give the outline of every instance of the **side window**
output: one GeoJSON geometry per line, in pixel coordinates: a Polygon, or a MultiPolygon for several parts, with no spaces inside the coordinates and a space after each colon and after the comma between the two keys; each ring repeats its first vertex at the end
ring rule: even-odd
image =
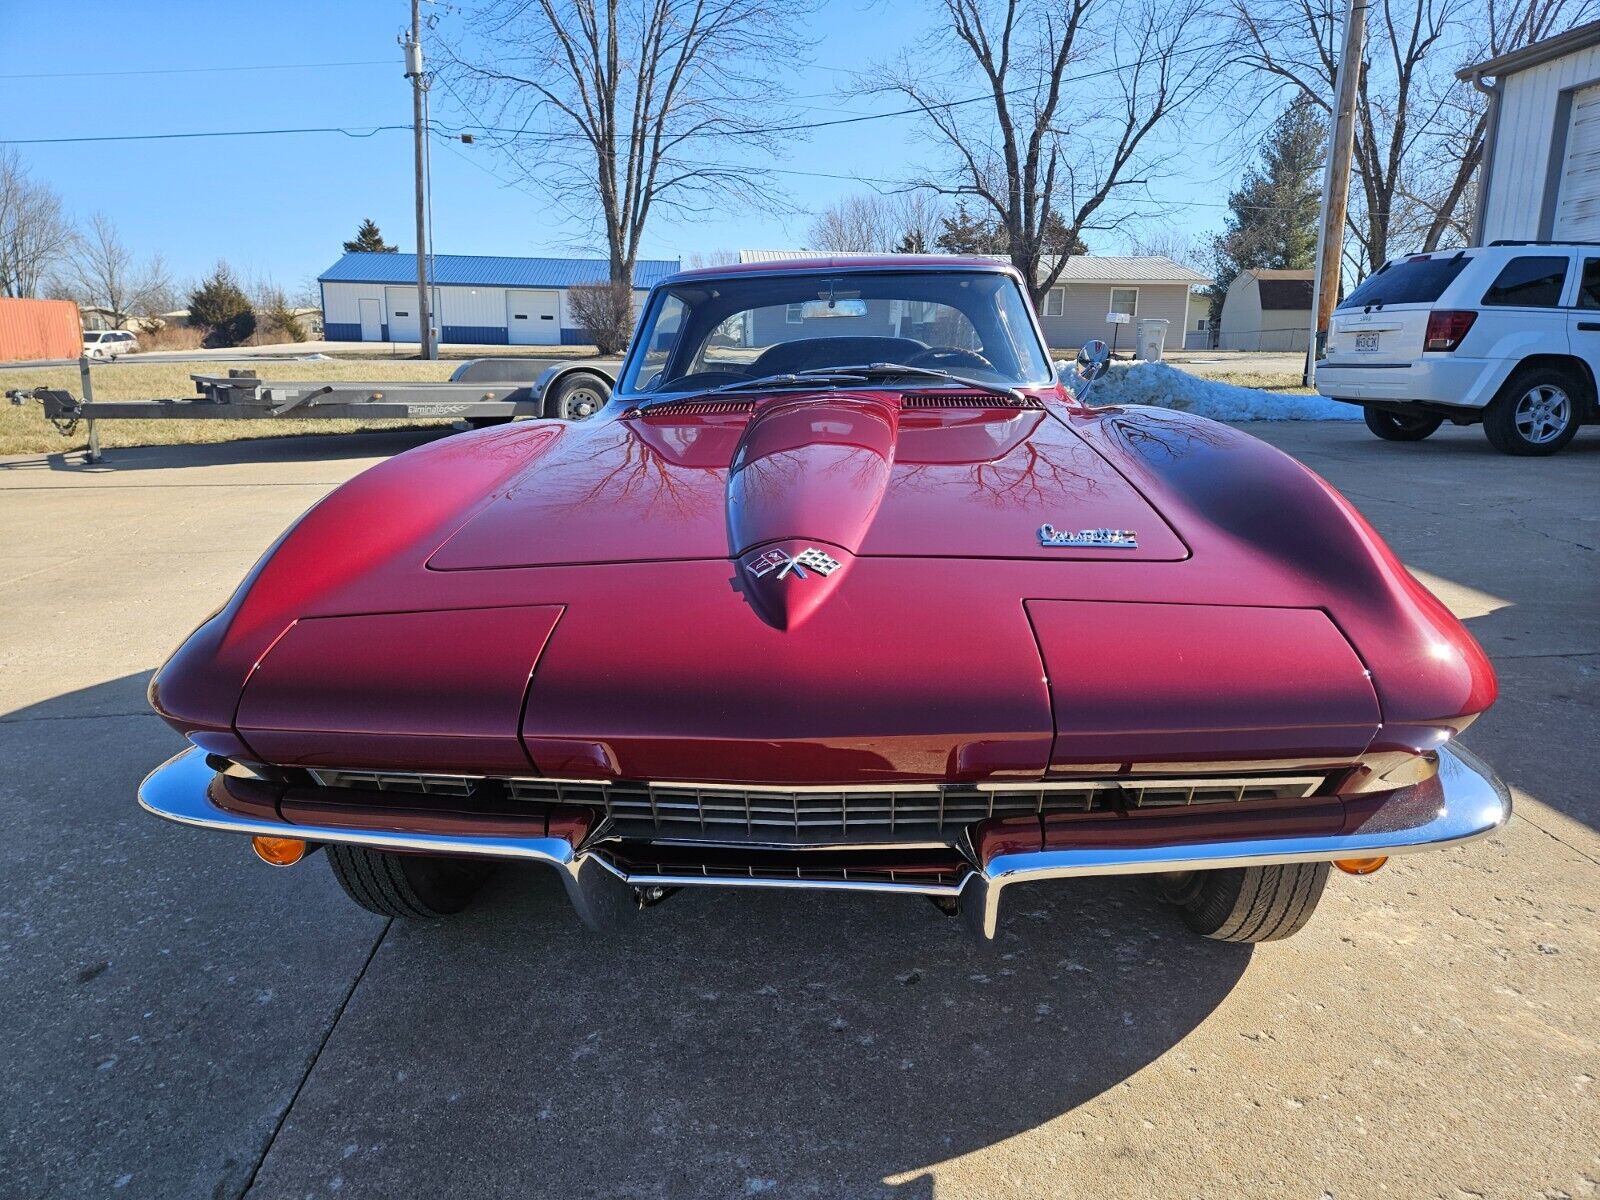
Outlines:
{"type": "Polygon", "coordinates": [[[1483,297],[1481,304],[1487,306],[1554,307],[1559,304],[1569,263],[1566,256],[1520,256],[1508,262],[1483,297]]]}
{"type": "Polygon", "coordinates": [[[1586,309],[1600,309],[1600,258],[1585,258],[1577,300],[1577,306],[1586,309]]]}

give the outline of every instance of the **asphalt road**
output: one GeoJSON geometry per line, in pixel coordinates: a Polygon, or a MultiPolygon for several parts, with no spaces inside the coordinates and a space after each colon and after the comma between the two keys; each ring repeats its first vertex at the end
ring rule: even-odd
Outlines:
{"type": "Polygon", "coordinates": [[[1513,784],[1519,809],[1505,832],[1468,847],[1400,860],[1366,880],[1336,877],[1314,922],[1293,941],[1252,950],[1193,939],[1135,881],[1041,885],[1009,895],[998,951],[980,952],[930,906],[915,901],[706,892],[679,895],[609,942],[586,935],[539,873],[502,872],[472,915],[432,926],[393,925],[348,905],[318,859],[284,872],[256,864],[241,841],[161,824],[134,808],[134,787],[179,741],[143,705],[148,674],[299,511],[360,468],[425,436],[383,434],[114,452],[100,470],[36,458],[0,462],[0,1196],[11,1197],[797,1197],[993,1198],[1059,1196],[1544,1197],[1593,1195],[1600,1186],[1600,795],[1600,429],[1549,461],[1503,459],[1473,430],[1446,430],[1422,445],[1380,444],[1356,424],[1257,426],[1341,487],[1486,645],[1501,672],[1501,703],[1465,738],[1513,784]]]}

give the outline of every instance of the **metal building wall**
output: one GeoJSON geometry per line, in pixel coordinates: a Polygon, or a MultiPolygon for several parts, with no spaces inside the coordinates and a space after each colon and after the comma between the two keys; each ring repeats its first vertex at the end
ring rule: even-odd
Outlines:
{"type": "Polygon", "coordinates": [[[1592,47],[1506,77],[1502,85],[1499,120],[1489,178],[1482,194],[1482,243],[1500,239],[1533,239],[1548,237],[1559,187],[1567,117],[1572,91],[1600,80],[1600,47],[1592,47]]]}

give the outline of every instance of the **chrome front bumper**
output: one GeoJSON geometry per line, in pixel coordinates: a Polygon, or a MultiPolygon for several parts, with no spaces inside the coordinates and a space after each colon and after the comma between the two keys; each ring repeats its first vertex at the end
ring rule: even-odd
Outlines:
{"type": "Polygon", "coordinates": [[[1148,874],[1391,855],[1458,844],[1487,834],[1504,825],[1513,807],[1508,789],[1485,763],[1459,745],[1441,749],[1439,771],[1431,780],[1392,793],[1374,817],[1353,832],[1198,843],[1058,849],[1000,855],[973,867],[960,885],[690,876],[625,876],[596,854],[579,851],[565,839],[363,830],[287,822],[223,810],[210,799],[209,786],[215,774],[200,749],[188,749],[152,772],[139,788],[139,804],[151,813],[179,823],[246,835],[293,836],[310,842],[366,845],[377,849],[522,860],[546,864],[557,871],[580,917],[594,929],[613,927],[636,907],[636,887],[732,886],[899,892],[958,898],[961,912],[973,933],[986,942],[996,936],[1001,893],[1010,884],[1091,875],[1148,874]]]}

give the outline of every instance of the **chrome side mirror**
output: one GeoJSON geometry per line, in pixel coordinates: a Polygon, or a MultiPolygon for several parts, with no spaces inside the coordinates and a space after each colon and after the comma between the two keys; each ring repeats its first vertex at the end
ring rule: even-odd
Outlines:
{"type": "Polygon", "coordinates": [[[1105,374],[1110,364],[1110,350],[1104,341],[1097,339],[1084,343],[1077,355],[1074,370],[1079,386],[1075,390],[1075,398],[1081,402],[1086,399],[1095,381],[1105,374]]]}
{"type": "Polygon", "coordinates": [[[1075,370],[1078,377],[1085,383],[1091,383],[1103,375],[1108,367],[1110,359],[1110,350],[1104,341],[1096,339],[1088,342],[1081,347],[1076,359],[1075,370]]]}

